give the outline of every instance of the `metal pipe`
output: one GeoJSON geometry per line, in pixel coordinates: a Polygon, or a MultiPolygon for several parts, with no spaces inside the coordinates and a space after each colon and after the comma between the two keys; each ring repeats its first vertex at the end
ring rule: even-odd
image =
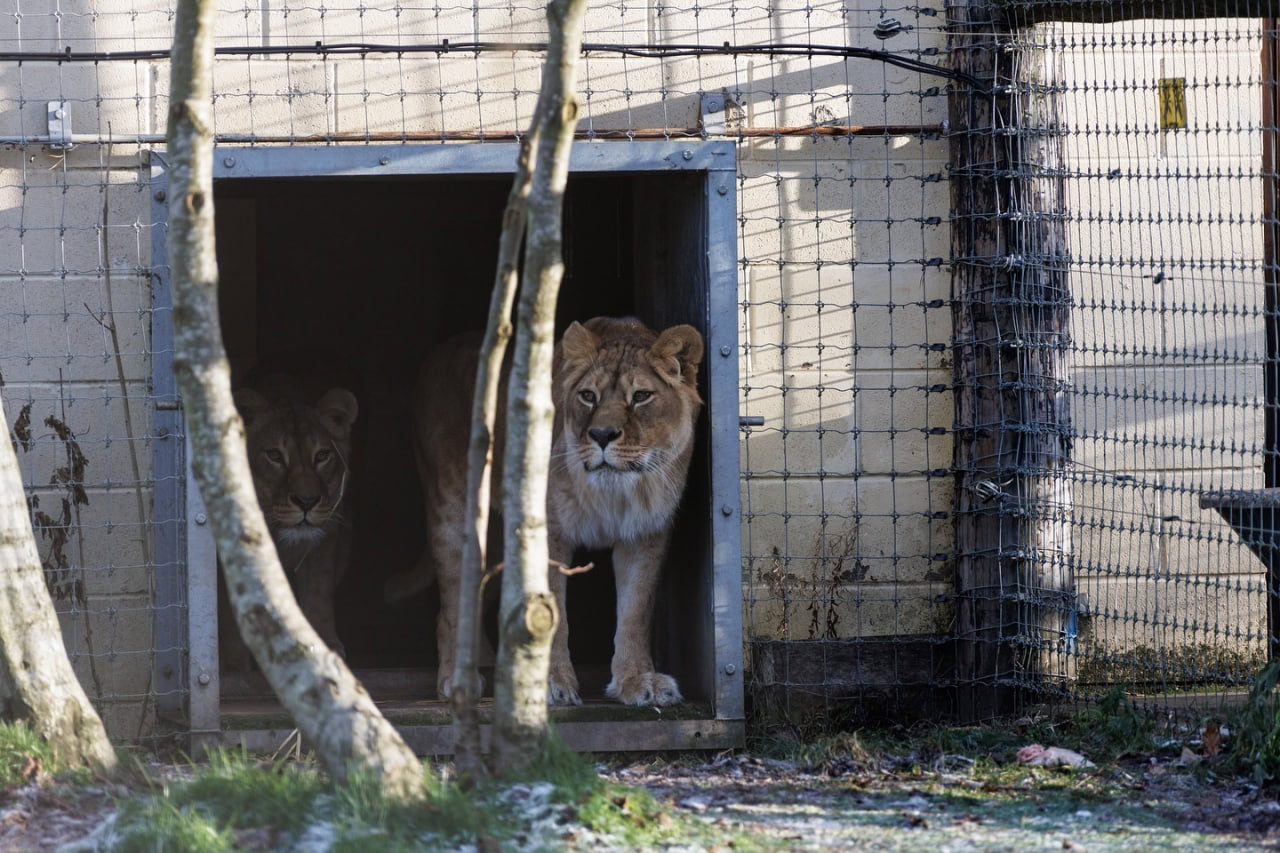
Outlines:
{"type": "MultiPolygon", "coordinates": [[[[498,130],[494,131],[355,132],[297,135],[216,134],[215,141],[220,144],[283,144],[481,141],[508,141],[522,139],[524,131],[498,130]]],[[[724,133],[720,139],[818,136],[841,137],[912,136],[943,136],[947,130],[944,124],[932,125],[846,125],[790,126],[741,128],[724,133]]],[[[705,138],[702,130],[695,128],[640,128],[629,130],[578,130],[574,138],[608,140],[705,138]]],[[[71,134],[72,144],[100,145],[113,144],[164,144],[166,135],[151,133],[133,135],[71,134]]],[[[19,147],[51,144],[55,141],[48,136],[0,135],[0,145],[19,147]]]]}

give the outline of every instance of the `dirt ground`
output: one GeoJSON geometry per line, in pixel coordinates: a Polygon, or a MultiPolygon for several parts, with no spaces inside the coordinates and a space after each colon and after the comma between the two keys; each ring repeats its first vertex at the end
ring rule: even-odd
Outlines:
{"type": "Polygon", "coordinates": [[[1280,804],[1274,795],[1240,779],[1211,779],[1208,774],[1170,762],[1137,761],[1084,772],[1025,767],[995,772],[975,772],[974,761],[966,756],[942,756],[924,768],[906,758],[880,758],[867,763],[840,759],[817,767],[747,755],[728,755],[708,762],[645,760],[603,770],[617,782],[648,788],[655,796],[731,832],[791,850],[1150,850],[1161,849],[1228,850],[1280,849],[1280,804]]]}
{"type": "MultiPolygon", "coordinates": [[[[1083,771],[987,766],[978,758],[941,754],[923,764],[912,755],[825,758],[810,764],[740,753],[717,756],[653,756],[602,762],[597,770],[613,782],[648,789],[657,799],[710,825],[718,841],[684,845],[686,849],[889,850],[913,851],[1012,850],[1251,850],[1280,848],[1280,803],[1273,794],[1238,778],[1218,778],[1208,766],[1181,766],[1177,760],[1135,760],[1083,771]]],[[[0,850],[62,851],[69,853],[109,849],[110,825],[120,800],[137,793],[107,786],[65,787],[31,783],[0,794],[0,850]]],[[[519,849],[626,848],[586,832],[580,835],[561,826],[556,835],[519,849]]],[[[182,773],[170,766],[153,764],[154,778],[182,773]]],[[[454,849],[475,850],[477,845],[462,841],[454,849]]],[[[245,837],[245,848],[260,847],[245,837]]]]}

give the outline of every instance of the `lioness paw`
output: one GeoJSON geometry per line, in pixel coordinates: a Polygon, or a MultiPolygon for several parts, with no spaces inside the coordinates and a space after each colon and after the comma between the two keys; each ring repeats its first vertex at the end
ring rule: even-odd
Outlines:
{"type": "MultiPolygon", "coordinates": [[[[447,700],[451,698],[452,690],[452,675],[440,679],[438,683],[438,696],[440,699],[447,700]]],[[[483,696],[485,688],[485,678],[481,675],[477,675],[478,685],[478,696],[483,696]]]]}
{"type": "Polygon", "coordinates": [[[568,673],[563,671],[558,672],[553,665],[548,682],[548,705],[581,705],[582,701],[579,695],[576,675],[570,666],[568,673]]]}
{"type": "Polygon", "coordinates": [[[624,677],[620,684],[615,677],[606,688],[606,695],[628,705],[643,706],[666,706],[680,703],[682,699],[676,680],[668,675],[655,672],[647,672],[624,677]]]}

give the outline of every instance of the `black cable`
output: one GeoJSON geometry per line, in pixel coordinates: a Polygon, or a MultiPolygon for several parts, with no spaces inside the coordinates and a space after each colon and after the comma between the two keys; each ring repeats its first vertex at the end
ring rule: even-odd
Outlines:
{"type": "MultiPolygon", "coordinates": [[[[873,60],[922,73],[960,81],[978,89],[986,89],[979,79],[965,73],[901,55],[869,48],[832,45],[779,43],[736,47],[726,42],[721,45],[682,45],[583,43],[583,54],[606,53],[647,58],[682,57],[708,55],[748,55],[857,58],[873,60]]],[[[289,55],[294,54],[335,55],[400,54],[427,53],[542,52],[546,50],[546,43],[465,42],[452,44],[447,40],[438,44],[393,45],[366,43],[345,43],[301,45],[224,46],[215,48],[216,55],[289,55]]],[[[76,52],[69,47],[61,52],[0,51],[0,62],[54,62],[59,63],[164,60],[170,57],[169,48],[112,52],[76,52]]]]}

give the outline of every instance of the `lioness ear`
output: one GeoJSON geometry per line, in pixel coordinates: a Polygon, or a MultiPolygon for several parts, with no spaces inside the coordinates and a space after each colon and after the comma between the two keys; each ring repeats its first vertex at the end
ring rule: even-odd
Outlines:
{"type": "Polygon", "coordinates": [[[680,325],[665,329],[650,349],[653,358],[668,362],[673,360],[677,363],[679,372],[686,383],[692,386],[696,385],[698,369],[704,353],[703,339],[698,330],[689,325],[680,325]]]}
{"type": "Polygon", "coordinates": [[[575,320],[565,331],[562,338],[562,352],[565,359],[572,361],[590,361],[599,350],[601,342],[598,336],[575,320]]]}
{"type": "Polygon", "coordinates": [[[349,437],[352,426],[358,415],[358,404],[355,396],[351,392],[341,388],[333,388],[326,392],[321,398],[316,405],[317,410],[321,416],[336,432],[338,436],[344,439],[349,437]]]}
{"type": "Polygon", "coordinates": [[[236,407],[246,427],[249,428],[270,406],[269,400],[256,390],[245,388],[233,392],[233,399],[236,407]]]}

